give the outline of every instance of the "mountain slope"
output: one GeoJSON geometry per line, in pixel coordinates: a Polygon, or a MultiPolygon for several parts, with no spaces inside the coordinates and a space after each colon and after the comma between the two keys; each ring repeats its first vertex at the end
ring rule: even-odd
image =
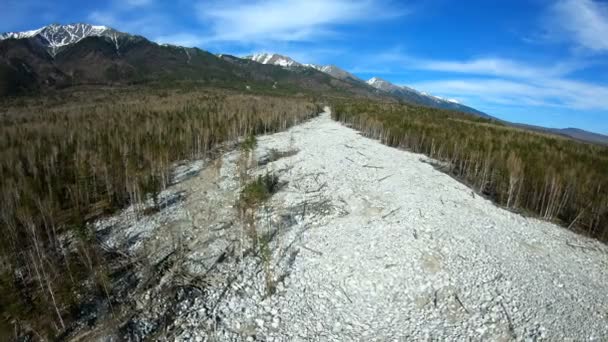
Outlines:
{"type": "Polygon", "coordinates": [[[435,108],[454,110],[467,113],[486,118],[492,118],[494,117],[470,107],[461,104],[454,100],[445,99],[430,95],[405,86],[398,86],[380,78],[374,77],[367,81],[367,83],[378,90],[392,94],[407,102],[423,105],[435,108]]]}
{"type": "Polygon", "coordinates": [[[564,129],[558,129],[554,130],[560,133],[579,140],[608,145],[608,136],[591,132],[586,131],[581,129],[573,128],[566,128],[564,129]]]}
{"type": "Polygon", "coordinates": [[[288,57],[277,54],[264,53],[260,53],[245,57],[246,59],[250,59],[256,62],[263,64],[267,64],[285,67],[290,67],[301,66],[303,65],[288,57]]]}
{"type": "Polygon", "coordinates": [[[67,25],[63,27],[52,26],[28,32],[3,34],[0,43],[0,96],[82,84],[125,84],[155,81],[175,81],[190,80],[208,85],[223,86],[245,90],[252,87],[294,93],[303,92],[384,98],[390,97],[376,94],[367,85],[354,82],[339,80],[315,69],[299,67],[295,62],[281,62],[277,56],[274,61],[282,65],[293,65],[293,68],[262,64],[226,55],[216,56],[197,48],[187,48],[171,45],[159,45],[142,37],[119,32],[108,27],[81,26],[67,25]]]}
{"type": "Polygon", "coordinates": [[[104,36],[90,36],[65,46],[54,56],[47,51],[47,46],[35,37],[0,41],[0,70],[3,70],[0,91],[0,95],[14,93],[22,91],[82,84],[104,84],[140,82],[165,79],[186,79],[228,81],[238,77],[238,70],[210,54],[199,49],[193,49],[171,46],[161,46],[139,36],[123,35],[115,38],[104,36]]]}
{"type": "Polygon", "coordinates": [[[557,135],[568,138],[581,141],[595,144],[606,145],[608,146],[608,136],[579,129],[575,128],[566,128],[562,129],[558,128],[550,128],[539,126],[525,124],[519,123],[514,123],[504,122],[507,124],[523,129],[535,131],[543,133],[557,135]]]}
{"type": "Polygon", "coordinates": [[[274,53],[260,53],[256,54],[243,57],[262,64],[279,66],[291,69],[294,69],[299,67],[306,68],[311,68],[327,74],[337,79],[344,80],[362,82],[359,78],[344,70],[334,65],[326,65],[326,66],[314,64],[303,64],[296,61],[290,57],[274,53]]]}
{"type": "Polygon", "coordinates": [[[344,80],[348,79],[361,82],[362,80],[350,73],[334,65],[328,65],[324,66],[313,64],[305,64],[305,66],[313,68],[320,71],[328,74],[333,77],[344,80]]]}
{"type": "Polygon", "coordinates": [[[437,108],[455,110],[475,115],[486,118],[494,118],[487,114],[470,107],[461,104],[454,100],[448,100],[417,91],[417,90],[407,87],[395,85],[385,80],[375,77],[366,82],[362,80],[350,73],[334,65],[329,65],[325,66],[313,64],[302,64],[289,57],[278,54],[270,53],[259,53],[244,58],[263,64],[281,66],[289,69],[310,68],[323,72],[337,79],[351,82],[364,83],[380,91],[391,95],[399,100],[415,104],[437,108]]]}

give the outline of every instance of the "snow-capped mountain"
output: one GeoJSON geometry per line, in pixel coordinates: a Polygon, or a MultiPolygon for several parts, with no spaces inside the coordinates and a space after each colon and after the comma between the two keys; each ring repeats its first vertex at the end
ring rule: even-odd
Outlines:
{"type": "Polygon", "coordinates": [[[65,25],[53,24],[34,30],[22,32],[10,32],[0,34],[0,40],[11,39],[24,39],[33,38],[43,45],[53,57],[64,47],[78,42],[85,38],[93,36],[101,36],[108,37],[115,44],[117,51],[119,48],[119,38],[127,35],[106,26],[98,26],[87,24],[78,23],[65,25]]]}
{"type": "Polygon", "coordinates": [[[446,99],[423,92],[414,89],[406,86],[399,86],[377,77],[373,77],[365,83],[381,91],[389,93],[408,102],[438,108],[455,110],[489,118],[490,116],[473,108],[460,104],[456,99],[446,99]]]}
{"type": "Polygon", "coordinates": [[[302,66],[302,65],[289,57],[273,53],[260,53],[245,57],[261,64],[267,64],[280,66],[285,67],[289,67],[302,66]]]}
{"type": "Polygon", "coordinates": [[[327,65],[325,66],[313,64],[303,64],[306,66],[328,74],[333,77],[340,79],[345,80],[349,79],[357,81],[362,81],[358,77],[334,65],[327,65]]]}
{"type": "Polygon", "coordinates": [[[362,80],[342,69],[334,65],[326,65],[326,66],[314,64],[302,64],[289,57],[283,55],[272,53],[260,53],[245,57],[246,58],[262,64],[266,64],[275,65],[287,68],[302,67],[312,68],[327,74],[335,78],[346,80],[363,81],[362,80]]]}
{"type": "Polygon", "coordinates": [[[362,80],[350,73],[334,65],[329,65],[325,66],[313,64],[302,64],[289,57],[283,55],[272,53],[261,53],[244,57],[259,63],[280,66],[288,69],[297,68],[311,68],[320,71],[340,80],[365,83],[381,92],[387,93],[407,102],[427,106],[444,109],[456,110],[473,114],[484,117],[489,117],[488,115],[475,109],[461,104],[456,99],[446,99],[422,92],[416,90],[405,86],[399,86],[377,77],[372,78],[366,82],[362,80]]]}
{"type": "Polygon", "coordinates": [[[375,88],[386,92],[391,92],[398,91],[402,90],[402,88],[391,83],[387,81],[377,77],[372,77],[374,78],[369,79],[366,83],[375,88]]]}

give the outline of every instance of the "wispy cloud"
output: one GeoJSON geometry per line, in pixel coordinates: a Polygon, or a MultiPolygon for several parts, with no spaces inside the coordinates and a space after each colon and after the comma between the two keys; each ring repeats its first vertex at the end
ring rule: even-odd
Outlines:
{"type": "Polygon", "coordinates": [[[153,40],[160,44],[170,44],[182,46],[187,47],[196,47],[204,44],[207,40],[202,36],[197,34],[187,33],[176,33],[178,34],[162,35],[155,38],[153,40]]]}
{"type": "Polygon", "coordinates": [[[603,52],[608,51],[608,3],[589,0],[561,0],[550,6],[547,12],[545,20],[545,28],[550,38],[558,40],[566,39],[581,48],[596,52],[603,52]]]}
{"type": "Polygon", "coordinates": [[[522,79],[554,77],[563,76],[587,66],[587,63],[583,63],[579,61],[571,60],[555,63],[551,65],[533,65],[510,59],[498,57],[487,57],[458,60],[446,60],[428,59],[417,57],[402,53],[398,49],[386,52],[377,54],[375,59],[378,63],[393,65],[401,69],[412,69],[465,74],[483,76],[491,76],[509,78],[518,78],[522,79]]]}
{"type": "Polygon", "coordinates": [[[210,23],[212,34],[211,40],[220,41],[247,42],[252,41],[308,41],[322,37],[327,37],[333,35],[335,25],[339,25],[365,21],[379,20],[401,15],[406,13],[385,1],[357,0],[257,0],[255,1],[240,1],[204,2],[197,6],[199,19],[204,22],[210,23]]]}
{"type": "Polygon", "coordinates": [[[446,96],[459,96],[475,100],[479,102],[498,104],[512,106],[541,106],[565,108],[580,110],[591,110],[604,109],[608,107],[608,87],[600,86],[587,83],[560,79],[545,80],[541,83],[529,83],[521,81],[512,81],[501,79],[466,78],[462,79],[439,80],[414,83],[414,87],[446,96]]]}
{"type": "Polygon", "coordinates": [[[578,63],[561,63],[546,67],[534,66],[503,58],[483,58],[461,61],[443,61],[439,60],[425,61],[418,61],[416,64],[420,69],[480,75],[486,75],[513,78],[533,78],[565,75],[579,68],[578,63]]]}
{"type": "Polygon", "coordinates": [[[170,18],[161,14],[155,12],[136,15],[133,14],[133,8],[129,9],[121,9],[109,8],[111,9],[96,10],[89,13],[86,19],[92,24],[105,25],[129,33],[143,35],[149,37],[155,37],[163,34],[166,27],[170,27],[170,18]]]}
{"type": "Polygon", "coordinates": [[[461,60],[444,60],[426,59],[396,52],[398,50],[390,50],[385,53],[377,53],[375,58],[368,56],[363,58],[377,65],[388,66],[388,70],[384,69],[384,75],[393,75],[397,78],[406,71],[415,72],[425,72],[427,80],[415,82],[403,82],[408,86],[443,97],[462,99],[475,102],[470,104],[517,106],[543,106],[555,108],[565,108],[575,110],[605,110],[608,106],[608,87],[599,84],[576,80],[572,75],[590,65],[582,61],[570,60],[548,64],[533,64],[507,58],[489,57],[461,60]]]}
{"type": "MultiPolygon", "coordinates": [[[[586,110],[605,111],[608,106],[608,87],[600,83],[576,80],[575,73],[593,65],[593,61],[576,54],[562,62],[547,63],[542,65],[505,58],[495,57],[488,57],[463,60],[432,60],[415,58],[391,51],[382,57],[399,61],[400,66],[411,70],[435,71],[434,80],[423,81],[409,84],[422,90],[445,96],[458,97],[493,106],[497,105],[519,107],[538,107],[559,108],[573,110],[586,110]]],[[[590,0],[560,0],[548,6],[544,14],[543,21],[546,36],[550,41],[572,43],[578,49],[599,53],[608,51],[608,4],[590,0]]]]}

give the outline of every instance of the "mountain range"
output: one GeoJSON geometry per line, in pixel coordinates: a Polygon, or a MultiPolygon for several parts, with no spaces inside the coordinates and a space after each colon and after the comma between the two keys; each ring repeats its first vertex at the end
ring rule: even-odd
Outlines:
{"type": "Polygon", "coordinates": [[[329,65],[325,66],[313,64],[303,64],[296,61],[289,57],[278,54],[270,53],[261,53],[244,57],[260,63],[279,66],[290,69],[307,68],[312,68],[328,74],[333,77],[339,79],[366,83],[378,91],[384,93],[392,95],[400,100],[410,103],[437,108],[444,109],[454,110],[490,119],[495,119],[487,114],[470,107],[463,105],[452,99],[445,99],[422,92],[416,90],[405,86],[398,86],[377,77],[374,77],[367,81],[362,80],[350,73],[334,65],[329,65]]]}
{"type": "MultiPolygon", "coordinates": [[[[277,89],[289,92],[305,91],[320,94],[335,94],[382,99],[462,112],[489,119],[499,120],[487,114],[451,99],[440,98],[405,86],[396,85],[377,77],[365,81],[334,65],[320,65],[299,63],[290,57],[272,53],[261,53],[241,58],[227,54],[214,55],[201,49],[154,43],[143,37],[118,31],[109,27],[79,23],[66,25],[52,24],[33,31],[0,33],[0,96],[15,95],[85,84],[129,84],[147,82],[180,81],[188,80],[215,86],[223,86],[241,89],[277,89]]],[[[595,143],[608,144],[608,137],[576,129],[557,130],[526,126],[530,129],[541,130],[595,143]]]]}

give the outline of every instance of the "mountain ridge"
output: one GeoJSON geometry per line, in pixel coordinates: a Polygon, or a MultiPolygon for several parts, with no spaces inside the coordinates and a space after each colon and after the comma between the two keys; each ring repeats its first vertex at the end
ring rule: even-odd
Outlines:
{"type": "Polygon", "coordinates": [[[65,47],[77,43],[86,38],[95,36],[98,37],[107,37],[113,41],[117,50],[119,49],[119,38],[123,38],[127,36],[133,36],[102,25],[93,25],[82,23],[76,23],[67,25],[55,24],[51,24],[38,29],[22,32],[9,32],[0,34],[0,40],[13,39],[37,39],[41,45],[45,46],[50,54],[54,57],[65,47]]]}
{"type": "Polygon", "coordinates": [[[399,86],[378,77],[374,77],[367,81],[367,83],[376,89],[390,93],[409,101],[419,104],[442,109],[454,110],[474,115],[488,119],[496,119],[495,117],[468,106],[464,105],[453,99],[446,99],[419,91],[415,89],[405,86],[399,86]]]}
{"type": "Polygon", "coordinates": [[[410,103],[444,109],[455,110],[489,119],[495,119],[494,117],[473,108],[464,105],[455,100],[449,99],[445,99],[419,91],[409,87],[395,85],[378,77],[374,77],[367,81],[362,80],[356,76],[334,65],[304,64],[296,61],[290,57],[275,53],[259,53],[243,57],[262,64],[269,64],[284,67],[290,69],[303,67],[316,69],[338,79],[345,80],[349,80],[366,84],[376,89],[376,90],[390,94],[399,99],[410,103]]]}
{"type": "Polygon", "coordinates": [[[339,93],[357,96],[381,98],[386,96],[373,94],[366,85],[335,79],[324,73],[310,68],[289,70],[285,68],[232,58],[228,55],[217,56],[200,49],[155,43],[143,37],[120,32],[105,26],[92,30],[93,25],[77,28],[71,24],[65,26],[79,34],[50,25],[44,28],[25,32],[3,34],[0,43],[0,95],[16,95],[28,92],[86,84],[129,84],[153,81],[195,81],[202,84],[249,90],[253,88],[263,91],[269,90],[296,93],[304,91],[314,93],[339,93]],[[63,37],[53,36],[55,40],[46,39],[43,35],[44,30],[62,31],[63,37]]]}

